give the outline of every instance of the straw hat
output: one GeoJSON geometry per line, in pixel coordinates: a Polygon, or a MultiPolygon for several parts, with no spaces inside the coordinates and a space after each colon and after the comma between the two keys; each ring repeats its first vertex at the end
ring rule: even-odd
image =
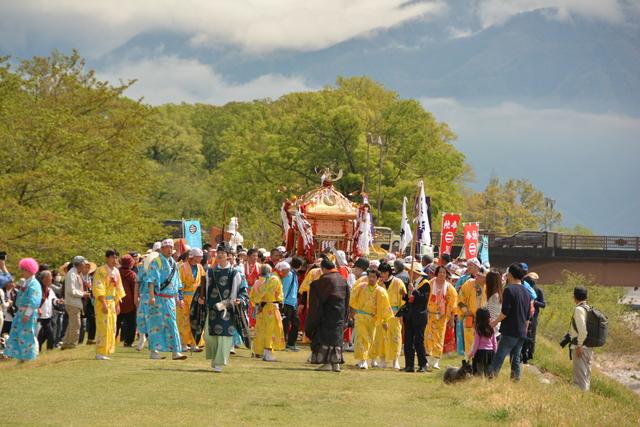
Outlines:
{"type": "Polygon", "coordinates": [[[70,263],[71,262],[65,262],[64,264],[57,269],[57,271],[60,275],[64,276],[66,273],[68,267],[70,263]]]}
{"type": "Polygon", "coordinates": [[[97,267],[97,264],[93,262],[88,262],[89,266],[90,266],[88,274],[92,274],[96,271],[97,267]]]}
{"type": "Polygon", "coordinates": [[[539,280],[539,275],[537,273],[533,272],[530,272],[526,275],[536,281],[539,280]]]}
{"type": "Polygon", "coordinates": [[[419,262],[414,262],[411,264],[405,264],[405,267],[409,273],[410,274],[412,272],[419,275],[423,276],[427,276],[427,275],[424,271],[421,263],[419,262]]]}

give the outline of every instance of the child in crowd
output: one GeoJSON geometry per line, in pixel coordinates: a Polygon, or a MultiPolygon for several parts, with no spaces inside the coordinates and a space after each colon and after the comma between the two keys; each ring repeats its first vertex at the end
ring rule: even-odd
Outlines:
{"type": "Polygon", "coordinates": [[[472,366],[474,375],[488,376],[491,363],[497,347],[497,343],[495,331],[490,325],[490,314],[488,309],[484,308],[480,308],[476,311],[475,324],[475,331],[472,349],[469,356],[472,358],[472,366]]]}

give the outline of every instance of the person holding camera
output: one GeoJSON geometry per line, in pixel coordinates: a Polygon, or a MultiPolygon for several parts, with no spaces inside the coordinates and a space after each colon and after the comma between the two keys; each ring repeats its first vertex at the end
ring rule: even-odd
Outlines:
{"type": "Polygon", "coordinates": [[[13,277],[9,272],[6,266],[7,253],[3,251],[0,254],[0,289],[4,289],[4,288],[9,282],[13,282],[13,277]]]}
{"type": "Polygon", "coordinates": [[[15,283],[12,277],[9,282],[5,284],[3,291],[2,305],[3,321],[2,328],[0,332],[1,335],[8,335],[11,329],[13,318],[17,309],[15,303],[17,296],[17,292],[15,288],[15,283]]]}
{"type": "Polygon", "coordinates": [[[593,349],[584,345],[587,338],[587,312],[588,308],[587,301],[587,289],[583,287],[576,287],[574,290],[574,298],[575,306],[573,316],[568,335],[565,339],[569,339],[570,345],[570,350],[573,366],[573,381],[582,391],[588,391],[590,387],[591,365],[593,353],[593,349]]]}

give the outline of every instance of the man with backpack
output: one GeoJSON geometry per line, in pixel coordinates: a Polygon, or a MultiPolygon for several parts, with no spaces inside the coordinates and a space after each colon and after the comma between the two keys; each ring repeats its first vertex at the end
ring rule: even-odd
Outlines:
{"type": "Polygon", "coordinates": [[[589,346],[588,334],[588,326],[587,324],[591,309],[587,304],[587,289],[583,287],[575,287],[574,294],[575,308],[569,331],[571,342],[570,350],[573,364],[573,381],[578,387],[584,391],[588,391],[590,387],[591,365],[593,353],[593,349],[589,346]]]}

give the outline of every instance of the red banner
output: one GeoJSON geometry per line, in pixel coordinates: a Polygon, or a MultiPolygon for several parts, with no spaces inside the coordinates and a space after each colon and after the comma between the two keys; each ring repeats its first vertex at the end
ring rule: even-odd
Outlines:
{"type": "Polygon", "coordinates": [[[440,254],[446,253],[451,254],[456,232],[460,219],[460,214],[446,213],[443,216],[441,232],[440,254]]]}
{"type": "Polygon", "coordinates": [[[464,241],[465,255],[467,259],[477,258],[478,254],[479,241],[479,223],[465,223],[464,226],[464,241]]]}

